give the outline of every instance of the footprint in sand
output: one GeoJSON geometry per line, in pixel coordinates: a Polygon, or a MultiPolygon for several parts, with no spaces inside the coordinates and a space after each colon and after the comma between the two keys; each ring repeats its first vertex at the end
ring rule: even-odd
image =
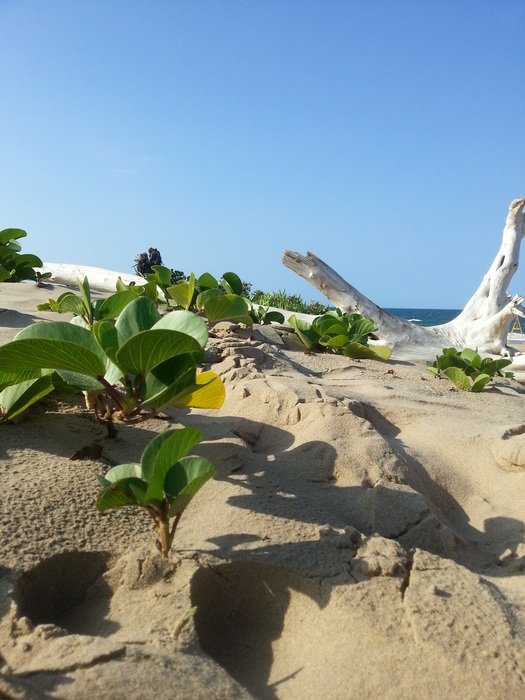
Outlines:
{"type": "Polygon", "coordinates": [[[493,454],[496,461],[501,468],[507,471],[517,472],[525,470],[525,424],[506,430],[501,437],[493,446],[493,454]]]}

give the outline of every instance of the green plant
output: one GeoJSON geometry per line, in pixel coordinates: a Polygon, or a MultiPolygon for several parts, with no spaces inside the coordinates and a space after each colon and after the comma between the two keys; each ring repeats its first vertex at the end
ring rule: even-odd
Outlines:
{"type": "Polygon", "coordinates": [[[129,303],[143,293],[143,286],[132,286],[128,287],[122,284],[121,288],[115,293],[104,299],[93,300],[88,279],[85,276],[82,282],[78,281],[79,287],[79,294],[69,291],[60,295],[56,300],[50,298],[48,302],[37,305],[37,309],[41,311],[53,311],[59,313],[72,313],[82,319],[88,327],[92,327],[95,321],[115,319],[125,307],[129,303]]]}
{"type": "Polygon", "coordinates": [[[269,307],[273,307],[310,315],[323,314],[329,311],[329,306],[313,301],[307,303],[300,295],[289,294],[284,290],[280,290],[276,292],[264,292],[260,290],[256,290],[249,297],[252,303],[269,307]]]}
{"type": "Polygon", "coordinates": [[[251,304],[243,295],[243,283],[235,272],[226,272],[219,281],[209,273],[205,273],[196,278],[192,272],[186,280],[166,288],[166,295],[169,303],[173,308],[194,309],[202,314],[212,323],[225,320],[236,321],[251,325],[253,321],[251,314],[251,304]]]}
{"type": "Polygon", "coordinates": [[[284,323],[285,319],[284,315],[280,311],[270,310],[266,307],[256,304],[251,304],[250,315],[254,323],[265,325],[272,323],[272,322],[282,324],[284,323]]]}
{"type": "Polygon", "coordinates": [[[329,351],[339,353],[352,358],[365,358],[387,360],[391,357],[391,349],[385,346],[368,346],[368,338],[376,329],[374,322],[358,314],[344,314],[338,309],[317,317],[310,323],[293,315],[289,317],[288,321],[308,351],[329,351]]]}
{"type": "Polygon", "coordinates": [[[135,463],[118,465],[109,470],[104,477],[97,477],[103,489],[97,499],[97,508],[101,512],[126,506],[137,506],[145,508],[153,519],[157,537],[157,546],[164,557],[167,557],[173,541],[177,526],[184,511],[197,492],[214,473],[214,467],[207,459],[197,456],[186,456],[190,449],[201,440],[202,434],[198,430],[192,428],[172,429],[160,434],[149,443],[143,453],[139,464],[135,463]]]}
{"type": "Polygon", "coordinates": [[[20,253],[21,247],[17,240],[27,236],[27,232],[21,229],[13,228],[10,228],[0,231],[0,282],[19,282],[25,280],[37,280],[37,275],[33,267],[42,267],[43,264],[40,258],[35,255],[20,253]]]}
{"type": "Polygon", "coordinates": [[[437,376],[445,376],[451,380],[459,390],[474,392],[480,392],[495,376],[512,377],[512,373],[503,371],[504,368],[513,362],[509,359],[503,358],[494,359],[490,358],[481,358],[477,351],[466,347],[461,352],[452,347],[443,349],[442,353],[432,364],[428,363],[428,370],[437,376]]]}
{"type": "Polygon", "coordinates": [[[108,320],[95,321],[91,329],[86,328],[83,319],[76,319],[71,323],[57,321],[37,323],[21,330],[11,342],[0,347],[0,367],[11,376],[37,370],[43,375],[54,369],[66,385],[85,392],[98,421],[106,425],[110,436],[115,435],[114,420],[130,423],[141,421],[154,415],[168,405],[212,408],[221,406],[224,400],[224,387],[219,377],[212,372],[197,372],[197,363],[201,360],[208,335],[205,322],[189,311],[175,311],[161,317],[153,301],[143,296],[138,296],[126,305],[114,323],[108,320]]]}

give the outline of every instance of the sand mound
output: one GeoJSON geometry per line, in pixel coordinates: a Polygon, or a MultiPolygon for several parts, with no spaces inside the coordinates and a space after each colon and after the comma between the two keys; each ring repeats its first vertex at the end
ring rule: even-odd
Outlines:
{"type": "MultiPolygon", "coordinates": [[[[304,355],[273,329],[239,330],[225,324],[212,337],[205,361],[224,379],[228,397],[221,411],[170,410],[170,421],[151,420],[135,427],[121,427],[117,438],[110,441],[82,406],[50,399],[35,407],[21,423],[0,426],[2,497],[0,567],[0,695],[10,698],[300,698],[519,698],[525,693],[525,524],[524,431],[520,419],[525,392],[522,385],[502,378],[483,394],[463,394],[429,374],[423,364],[358,362],[335,356],[304,355]],[[169,563],[156,555],[149,518],[125,509],[102,516],[95,511],[96,477],[113,462],[136,461],[149,438],[176,424],[198,426],[206,438],[195,450],[215,461],[217,477],[200,492],[183,518],[169,563]]],[[[0,342],[5,342],[23,325],[42,315],[33,311],[38,299],[52,294],[29,285],[0,285],[0,306],[17,310],[0,312],[0,342]]]]}

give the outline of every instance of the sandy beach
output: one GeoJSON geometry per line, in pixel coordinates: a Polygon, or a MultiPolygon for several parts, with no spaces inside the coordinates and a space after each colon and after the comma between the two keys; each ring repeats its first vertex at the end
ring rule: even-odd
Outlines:
{"type": "MultiPolygon", "coordinates": [[[[391,362],[359,361],[333,355],[306,355],[273,327],[222,327],[211,335],[204,364],[222,376],[227,401],[220,410],[168,409],[166,419],[153,419],[135,426],[119,426],[117,438],[111,440],[85,409],[81,397],[69,400],[51,395],[15,424],[0,425],[0,698],[58,698],[76,700],[253,698],[292,700],[318,699],[510,699],[525,698],[525,384],[500,377],[480,394],[464,393],[429,373],[424,362],[394,356],[391,362]],[[96,511],[97,479],[112,464],[138,461],[145,445],[156,433],[178,426],[198,426],[205,438],[193,451],[212,459],[217,474],[195,498],[184,515],[168,562],[158,555],[148,514],[126,508],[101,515],[96,511]]],[[[25,284],[0,284],[0,344],[10,341],[19,329],[37,320],[65,318],[36,310],[36,305],[60,292],[25,284]]]]}

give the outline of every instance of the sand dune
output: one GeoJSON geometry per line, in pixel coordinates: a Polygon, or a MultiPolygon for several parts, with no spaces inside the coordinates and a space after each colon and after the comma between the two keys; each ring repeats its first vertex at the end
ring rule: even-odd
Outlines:
{"type": "MultiPolygon", "coordinates": [[[[52,398],[38,405],[18,424],[0,426],[1,521],[0,554],[0,696],[11,698],[277,698],[285,700],[312,698],[522,698],[525,694],[525,385],[499,378],[482,394],[460,393],[428,372],[424,363],[396,358],[389,364],[324,355],[305,355],[273,328],[236,329],[224,327],[211,338],[205,362],[223,377],[227,391],[226,404],[218,411],[170,409],[169,420],[151,420],[135,427],[121,426],[116,440],[109,440],[83,407],[52,398]],[[153,434],[177,424],[200,427],[206,439],[194,450],[215,462],[217,476],[199,493],[183,518],[169,563],[157,556],[149,518],[125,509],[102,516],[95,511],[96,477],[112,462],[136,461],[153,434]],[[96,441],[104,447],[99,459],[70,459],[79,449],[96,441]]],[[[27,284],[0,285],[0,343],[6,342],[25,324],[55,315],[36,312],[35,305],[53,293],[27,284]]]]}

